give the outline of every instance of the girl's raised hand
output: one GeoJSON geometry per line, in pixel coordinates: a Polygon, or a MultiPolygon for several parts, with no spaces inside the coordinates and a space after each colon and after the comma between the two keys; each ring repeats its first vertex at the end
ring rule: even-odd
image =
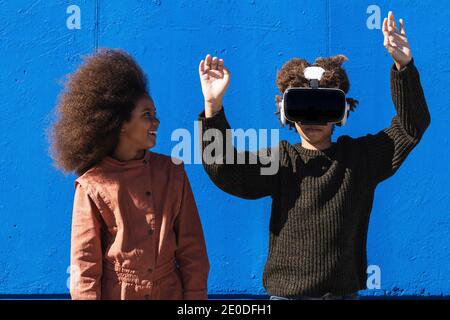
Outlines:
{"type": "Polygon", "coordinates": [[[210,117],[222,108],[222,99],[225,94],[229,84],[231,75],[228,69],[224,65],[224,60],[216,57],[213,58],[208,54],[205,59],[200,61],[199,68],[199,73],[203,95],[204,95],[205,105],[205,116],[210,117]]]}

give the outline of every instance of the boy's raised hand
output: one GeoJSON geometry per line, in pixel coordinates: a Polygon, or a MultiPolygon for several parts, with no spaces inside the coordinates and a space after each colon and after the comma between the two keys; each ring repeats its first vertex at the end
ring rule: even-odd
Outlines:
{"type": "Polygon", "coordinates": [[[399,70],[410,62],[412,58],[412,55],[409,43],[405,32],[404,23],[403,19],[400,19],[400,32],[397,28],[393,13],[390,11],[387,18],[384,19],[383,24],[382,30],[384,35],[384,45],[394,60],[397,68],[399,70]]]}
{"type": "Polygon", "coordinates": [[[224,65],[224,60],[216,57],[213,58],[208,54],[205,59],[200,61],[199,68],[199,74],[201,82],[202,91],[204,96],[205,104],[205,117],[210,117],[215,113],[221,109],[223,96],[224,96],[228,87],[230,79],[230,72],[224,65]]]}

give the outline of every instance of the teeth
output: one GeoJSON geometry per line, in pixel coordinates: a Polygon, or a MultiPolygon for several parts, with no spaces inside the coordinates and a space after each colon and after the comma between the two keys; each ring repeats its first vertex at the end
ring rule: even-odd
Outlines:
{"type": "Polygon", "coordinates": [[[148,133],[151,134],[152,134],[156,135],[156,131],[150,131],[149,129],[148,133]]]}

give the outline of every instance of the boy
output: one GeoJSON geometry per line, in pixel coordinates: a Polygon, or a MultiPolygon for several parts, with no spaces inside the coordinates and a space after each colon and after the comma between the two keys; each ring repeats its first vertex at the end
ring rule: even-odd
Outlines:
{"type": "MultiPolygon", "coordinates": [[[[272,196],[272,209],[270,223],[269,251],[262,282],[272,299],[331,298],[353,297],[357,291],[365,288],[367,262],[366,253],[366,238],[375,189],[378,184],[394,174],[411,151],[419,142],[430,123],[430,116],[420,82],[419,74],[414,64],[402,19],[398,31],[392,11],[383,23],[384,45],[395,61],[391,71],[391,93],[397,113],[393,118],[390,126],[374,135],[369,134],[359,138],[341,136],[334,144],[330,138],[335,125],[329,123],[324,126],[293,123],[302,139],[301,143],[293,145],[283,140],[276,151],[279,155],[279,171],[273,175],[261,175],[262,161],[252,164],[226,164],[225,153],[232,151],[236,160],[238,152],[233,148],[214,155],[217,161],[212,163],[204,161],[204,168],[214,183],[225,192],[247,199],[255,199],[267,196],[272,196]]],[[[229,127],[222,105],[222,99],[229,84],[230,74],[221,59],[209,55],[198,65],[205,102],[205,110],[200,115],[202,130],[219,129],[224,138],[229,127]]],[[[346,74],[340,66],[347,59],[343,56],[315,60],[316,64],[326,70],[318,86],[325,87],[338,87],[347,93],[349,86],[346,74]]],[[[278,74],[277,84],[282,93],[290,87],[305,86],[303,71],[309,64],[304,59],[293,59],[284,65],[278,74]]],[[[352,110],[357,102],[352,99],[346,99],[352,110]]],[[[202,151],[212,143],[202,139],[202,151]]],[[[232,145],[228,136],[225,145],[232,145]]],[[[245,152],[246,160],[252,154],[245,152]]],[[[274,150],[267,150],[269,154],[275,154],[274,150]]]]}

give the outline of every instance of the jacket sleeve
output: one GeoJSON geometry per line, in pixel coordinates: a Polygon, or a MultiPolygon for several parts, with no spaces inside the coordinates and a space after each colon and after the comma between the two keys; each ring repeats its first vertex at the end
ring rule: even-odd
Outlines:
{"type": "Polygon", "coordinates": [[[183,296],[185,300],[203,300],[207,299],[207,281],[210,268],[204,236],[200,219],[190,184],[183,168],[183,181],[182,198],[179,212],[175,220],[175,230],[177,242],[176,258],[182,278],[183,288],[183,296]]]}
{"type": "Polygon", "coordinates": [[[101,299],[102,258],[101,237],[101,219],[99,211],[85,189],[80,183],[75,182],[76,187],[74,199],[72,222],[71,245],[70,292],[72,300],[82,300],[101,299]]]}
{"type": "Polygon", "coordinates": [[[257,152],[238,152],[232,142],[231,129],[225,115],[223,106],[221,110],[210,118],[205,118],[203,111],[199,116],[201,145],[202,162],[205,170],[214,184],[222,190],[230,194],[246,199],[256,199],[272,195],[276,182],[278,170],[280,150],[282,143],[278,147],[261,149],[257,152]],[[208,139],[205,134],[206,132],[215,133],[214,138],[208,139]],[[273,169],[273,163],[277,165],[275,171],[273,169]],[[221,139],[221,143],[217,143],[217,139],[221,139]],[[215,145],[218,148],[210,148],[215,145]]]}
{"type": "Polygon", "coordinates": [[[430,116],[420,80],[421,79],[413,61],[398,71],[394,63],[391,69],[391,93],[393,102],[397,112],[393,118],[389,127],[381,131],[374,135],[370,134],[356,140],[362,144],[367,156],[370,175],[375,184],[376,184],[392,176],[399,168],[413,148],[419,143],[423,135],[430,123],[430,116]]]}

